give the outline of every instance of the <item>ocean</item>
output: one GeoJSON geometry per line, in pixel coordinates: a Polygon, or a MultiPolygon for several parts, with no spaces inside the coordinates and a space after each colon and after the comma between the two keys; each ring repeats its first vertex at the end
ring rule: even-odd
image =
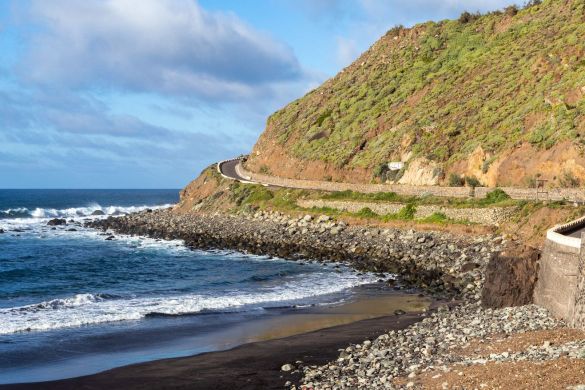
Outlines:
{"type": "Polygon", "coordinates": [[[204,251],[187,249],[182,242],[116,235],[114,240],[107,240],[109,234],[83,227],[84,221],[143,210],[169,207],[178,201],[178,190],[0,190],[0,287],[0,383],[43,381],[88,374],[123,365],[155,359],[187,355],[227,348],[242,342],[241,325],[311,306],[336,305],[351,299],[358,289],[377,281],[376,275],[358,273],[345,266],[283,260],[229,251],[204,251]],[[47,226],[51,218],[65,218],[68,225],[47,226]]]}

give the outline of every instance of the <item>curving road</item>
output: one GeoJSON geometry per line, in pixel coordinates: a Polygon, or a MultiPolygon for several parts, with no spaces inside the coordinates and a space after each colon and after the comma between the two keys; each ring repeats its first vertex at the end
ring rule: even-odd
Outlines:
{"type": "Polygon", "coordinates": [[[220,173],[229,178],[240,181],[247,182],[252,181],[246,178],[245,178],[238,174],[236,167],[240,163],[240,159],[236,159],[234,160],[226,161],[219,164],[218,167],[220,173]]]}

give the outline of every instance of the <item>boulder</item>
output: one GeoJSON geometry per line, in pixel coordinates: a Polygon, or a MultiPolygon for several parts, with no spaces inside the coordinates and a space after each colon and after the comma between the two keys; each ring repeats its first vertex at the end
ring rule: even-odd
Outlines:
{"type": "Polygon", "coordinates": [[[534,248],[525,246],[521,246],[511,250],[505,250],[492,256],[486,268],[484,285],[482,291],[481,298],[482,306],[490,308],[499,308],[511,306],[519,306],[532,303],[533,291],[536,283],[538,272],[538,261],[540,257],[540,251],[534,248]]]}
{"type": "Polygon", "coordinates": [[[106,214],[101,210],[96,210],[94,211],[93,211],[91,215],[94,216],[102,216],[106,214]]]}
{"type": "Polygon", "coordinates": [[[55,226],[66,225],[67,223],[68,222],[64,219],[54,218],[56,219],[52,219],[46,224],[49,226],[55,226]]]}

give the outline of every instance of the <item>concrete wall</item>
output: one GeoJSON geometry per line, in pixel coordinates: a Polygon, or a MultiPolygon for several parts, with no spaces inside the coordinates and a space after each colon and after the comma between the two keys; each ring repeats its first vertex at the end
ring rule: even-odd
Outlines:
{"type": "MultiPolygon", "coordinates": [[[[467,187],[418,186],[409,185],[389,184],[368,184],[344,183],[321,181],[284,178],[247,171],[240,163],[238,171],[242,176],[254,181],[265,184],[286,187],[330,191],[342,191],[349,190],[364,193],[387,192],[394,192],[401,195],[414,196],[421,196],[428,195],[463,198],[473,196],[479,198],[483,198],[494,188],[482,187],[478,187],[474,189],[467,187]]],[[[550,200],[560,200],[585,201],[585,193],[582,189],[564,188],[559,189],[550,189],[548,195],[539,195],[540,199],[547,198],[550,200]]],[[[527,200],[534,200],[536,197],[536,189],[527,188],[505,187],[500,188],[505,191],[512,199],[527,200]]]]}
{"type": "Polygon", "coordinates": [[[540,305],[549,309],[554,316],[570,321],[573,317],[577,287],[577,277],[580,259],[580,249],[559,244],[547,239],[543,251],[540,262],[538,279],[535,287],[534,296],[534,303],[540,305]]]}
{"type": "Polygon", "coordinates": [[[544,249],[541,257],[537,282],[534,293],[534,303],[546,307],[554,315],[565,320],[571,326],[579,328],[585,328],[585,233],[579,238],[564,236],[563,232],[585,223],[585,218],[580,219],[566,224],[554,227],[548,231],[544,249]]]}

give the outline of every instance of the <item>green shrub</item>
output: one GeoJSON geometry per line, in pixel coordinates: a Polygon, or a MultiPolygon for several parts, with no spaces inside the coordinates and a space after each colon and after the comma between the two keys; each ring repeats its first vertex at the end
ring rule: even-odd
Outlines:
{"type": "Polygon", "coordinates": [[[486,194],[485,203],[492,204],[501,202],[507,200],[512,198],[506,193],[506,192],[499,188],[496,188],[486,194]]]}
{"type": "Polygon", "coordinates": [[[436,212],[431,215],[421,220],[422,222],[439,223],[448,221],[449,219],[444,213],[438,212],[436,212]]]}
{"type": "Polygon", "coordinates": [[[458,175],[454,173],[451,173],[449,176],[449,180],[448,182],[449,186],[454,187],[459,187],[463,186],[464,182],[462,178],[458,175]]]}
{"type": "Polygon", "coordinates": [[[481,184],[479,180],[474,176],[466,176],[465,178],[465,182],[467,185],[468,186],[474,188],[481,186],[481,184]]]}
{"type": "Polygon", "coordinates": [[[377,192],[379,193],[368,194],[370,199],[378,201],[397,201],[401,200],[401,197],[394,192],[377,192]]]}
{"type": "Polygon", "coordinates": [[[363,208],[355,214],[357,216],[367,218],[373,218],[379,216],[369,208],[368,207],[364,207],[366,208],[363,208]]]}
{"type": "Polygon", "coordinates": [[[471,22],[478,19],[481,15],[478,13],[471,13],[467,11],[464,11],[460,16],[458,20],[459,22],[463,24],[471,22]]]}
{"type": "Polygon", "coordinates": [[[318,117],[315,123],[319,128],[329,116],[331,116],[332,112],[331,110],[327,110],[318,117]]]}
{"type": "Polygon", "coordinates": [[[250,186],[251,190],[249,194],[245,200],[244,199],[244,203],[257,203],[270,200],[274,197],[274,194],[264,186],[250,186]]]}
{"type": "Polygon", "coordinates": [[[416,212],[416,207],[412,204],[408,204],[401,208],[397,214],[396,215],[397,219],[408,220],[413,220],[415,216],[416,212]]]}

